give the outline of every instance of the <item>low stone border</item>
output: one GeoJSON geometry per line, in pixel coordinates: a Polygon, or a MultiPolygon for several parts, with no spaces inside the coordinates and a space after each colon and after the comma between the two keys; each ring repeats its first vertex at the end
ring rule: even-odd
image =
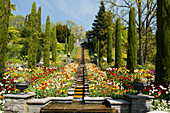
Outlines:
{"type": "Polygon", "coordinates": [[[90,104],[94,103],[97,104],[101,104],[105,102],[106,99],[113,99],[110,97],[84,97],[85,104],[89,104],[92,103],[90,104]]]}
{"type": "Polygon", "coordinates": [[[130,104],[131,103],[123,99],[106,99],[106,103],[109,107],[114,108],[117,110],[117,113],[129,113],[130,104]]]}
{"type": "Polygon", "coordinates": [[[125,100],[129,101],[130,103],[130,113],[145,113],[151,111],[152,111],[151,99],[155,98],[153,97],[155,96],[141,95],[140,94],[138,95],[124,94],[125,98],[125,100]]]}
{"type": "Polygon", "coordinates": [[[39,113],[41,108],[42,107],[43,107],[52,102],[59,103],[66,103],[71,104],[73,100],[73,96],[65,97],[50,97],[39,99],[37,99],[33,98],[35,94],[36,93],[32,93],[30,92],[28,93],[23,95],[13,94],[8,94],[4,95],[5,99],[4,109],[4,113],[39,113]]]}
{"type": "Polygon", "coordinates": [[[43,107],[52,102],[59,103],[64,103],[71,104],[73,100],[73,96],[68,96],[70,97],[49,97],[41,99],[34,99],[27,101],[27,109],[28,113],[39,113],[42,107],[43,107]]]}
{"type": "Polygon", "coordinates": [[[35,93],[33,93],[29,92],[29,93],[23,95],[13,94],[6,94],[4,95],[5,99],[4,109],[4,113],[27,113],[27,104],[26,102],[32,98],[34,97],[35,93]]]}
{"type": "MultiPolygon", "coordinates": [[[[52,102],[59,103],[66,103],[71,104],[73,100],[73,96],[65,97],[50,97],[39,99],[37,99],[33,98],[35,94],[30,92],[28,93],[23,95],[13,94],[8,94],[4,95],[5,99],[4,109],[4,113],[39,113],[42,107],[43,107],[52,102]]],[[[136,95],[124,94],[124,98],[126,99],[113,99],[110,97],[84,97],[85,104],[104,104],[108,106],[108,107],[115,108],[118,112],[119,113],[145,113],[151,111],[152,111],[151,106],[151,99],[155,98],[153,96],[143,95],[136,95]]]]}

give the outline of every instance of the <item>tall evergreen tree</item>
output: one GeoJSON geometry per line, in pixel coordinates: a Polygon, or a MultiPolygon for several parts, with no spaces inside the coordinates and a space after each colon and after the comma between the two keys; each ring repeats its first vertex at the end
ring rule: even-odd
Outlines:
{"type": "Polygon", "coordinates": [[[157,0],[157,6],[158,4],[157,11],[157,33],[156,37],[157,41],[157,47],[156,64],[156,74],[155,76],[156,84],[161,84],[165,85],[166,83],[170,83],[170,1],[168,0],[157,0]]]}
{"type": "Polygon", "coordinates": [[[38,12],[38,31],[41,36],[42,29],[41,28],[41,7],[39,7],[38,12]]]}
{"type": "Polygon", "coordinates": [[[137,67],[137,32],[136,28],[135,13],[135,9],[133,6],[130,10],[129,17],[129,22],[128,37],[128,47],[127,62],[127,70],[128,68],[131,72],[135,72],[134,71],[137,67]]]}
{"type": "Polygon", "coordinates": [[[109,65],[112,61],[112,38],[113,34],[112,36],[113,31],[112,33],[112,28],[110,26],[108,29],[108,33],[107,46],[107,62],[109,65]]]}
{"type": "Polygon", "coordinates": [[[25,16],[25,17],[23,30],[21,32],[21,37],[22,37],[26,38],[25,42],[21,50],[21,56],[24,56],[28,55],[29,42],[30,32],[30,15],[31,14],[25,16]]]}
{"type": "Polygon", "coordinates": [[[3,80],[3,78],[5,67],[5,58],[6,48],[8,36],[9,35],[8,32],[9,21],[10,9],[10,0],[1,0],[0,5],[0,82],[4,81],[3,80]]]}
{"type": "Polygon", "coordinates": [[[75,39],[74,34],[70,34],[70,42],[71,48],[70,46],[71,52],[74,48],[74,37],[75,39]]]}
{"type": "Polygon", "coordinates": [[[54,25],[53,29],[53,33],[52,46],[52,61],[55,62],[56,61],[57,53],[56,48],[57,50],[57,44],[56,31],[56,26],[54,25]]]}
{"type": "Polygon", "coordinates": [[[71,53],[71,37],[72,39],[71,34],[68,38],[68,52],[71,53]]]}
{"type": "Polygon", "coordinates": [[[68,48],[67,37],[65,39],[65,54],[68,54],[68,48]]]}
{"type": "Polygon", "coordinates": [[[38,27],[37,25],[38,29],[38,32],[39,36],[38,34],[39,39],[38,37],[37,50],[37,62],[38,64],[41,59],[42,55],[42,40],[41,35],[42,31],[41,26],[41,7],[39,7],[38,12],[38,27]]]}
{"type": "Polygon", "coordinates": [[[50,18],[51,17],[47,16],[46,25],[45,33],[45,37],[43,41],[44,45],[44,60],[43,58],[44,62],[44,67],[49,67],[50,63],[50,18]]]}
{"type": "Polygon", "coordinates": [[[36,67],[36,63],[37,51],[37,41],[38,35],[37,26],[38,26],[37,22],[38,18],[36,10],[36,5],[35,1],[32,5],[30,20],[30,34],[31,32],[30,36],[31,35],[29,39],[29,43],[28,58],[28,68],[33,69],[37,68],[36,67]]]}
{"type": "Polygon", "coordinates": [[[121,42],[121,20],[119,17],[116,22],[116,35],[115,48],[115,66],[116,68],[120,68],[122,64],[121,62],[122,58],[121,42]]]}
{"type": "Polygon", "coordinates": [[[101,51],[104,46],[105,46],[106,36],[106,32],[105,32],[107,28],[106,28],[104,20],[105,16],[105,11],[106,13],[105,8],[103,1],[101,1],[101,7],[100,5],[99,10],[96,16],[96,20],[95,18],[93,25],[95,27],[91,27],[93,28],[93,32],[94,38],[96,35],[98,39],[100,44],[99,45],[101,46],[97,46],[100,48],[98,48],[99,52],[98,50],[99,56],[98,55],[99,58],[99,63],[102,56],[102,51],[101,51]]]}

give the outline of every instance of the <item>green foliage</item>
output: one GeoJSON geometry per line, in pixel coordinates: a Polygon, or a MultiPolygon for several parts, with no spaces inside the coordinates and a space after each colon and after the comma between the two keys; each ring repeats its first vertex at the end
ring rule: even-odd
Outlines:
{"type": "Polygon", "coordinates": [[[136,27],[135,14],[135,9],[133,6],[130,10],[129,17],[129,22],[128,37],[128,47],[127,62],[127,67],[131,72],[135,72],[134,71],[137,67],[137,31],[136,27]]]}
{"type": "Polygon", "coordinates": [[[98,61],[100,64],[101,54],[100,56],[101,52],[100,42],[98,38],[98,43],[97,44],[98,46],[97,51],[97,55],[98,61]]]}
{"type": "Polygon", "coordinates": [[[108,28],[108,32],[107,45],[107,62],[109,65],[112,61],[112,28],[110,27],[108,28]]]}
{"type": "Polygon", "coordinates": [[[16,30],[21,31],[24,25],[24,16],[20,15],[15,15],[17,16],[13,15],[14,16],[10,16],[9,21],[9,26],[12,27],[10,26],[15,27],[16,30]]]}
{"type": "MultiPolygon", "coordinates": [[[[42,32],[41,27],[41,7],[39,7],[38,12],[38,32],[41,33],[42,32]]],[[[40,34],[40,36],[41,36],[41,35],[40,34]]]]}
{"type": "Polygon", "coordinates": [[[55,62],[56,61],[57,53],[56,48],[57,50],[57,44],[56,31],[56,26],[53,27],[53,32],[52,45],[52,61],[55,62]]]}
{"type": "MultiPolygon", "coordinates": [[[[97,41],[96,41],[95,37],[97,37],[99,40],[100,46],[98,50],[100,50],[99,52],[101,53],[98,53],[100,58],[98,59],[101,59],[103,57],[107,57],[107,43],[108,27],[113,27],[113,13],[110,11],[105,11],[105,7],[103,1],[101,1],[101,7],[100,5],[99,10],[96,16],[96,19],[94,21],[92,29],[93,27],[93,29],[90,34],[93,35],[93,47],[97,45],[97,41]],[[94,42],[95,40],[96,42],[94,42]]],[[[97,49],[94,50],[97,52],[97,49]]]]}
{"type": "Polygon", "coordinates": [[[56,31],[57,39],[59,43],[64,43],[65,41],[65,39],[67,36],[68,38],[71,33],[70,29],[66,26],[68,25],[64,25],[58,24],[56,26],[56,31]]]}
{"type": "Polygon", "coordinates": [[[21,48],[22,50],[23,45],[19,44],[10,44],[10,42],[7,46],[7,50],[6,57],[9,58],[20,58],[21,48]]]}
{"type": "Polygon", "coordinates": [[[76,23],[70,20],[68,20],[67,19],[66,24],[69,28],[71,31],[73,27],[73,26],[77,24],[76,23]]]}
{"type": "Polygon", "coordinates": [[[21,54],[20,52],[21,56],[25,56],[28,55],[28,51],[29,45],[28,39],[27,38],[22,48],[21,49],[21,54]]]}
{"type": "Polygon", "coordinates": [[[121,38],[121,20],[119,17],[116,22],[116,36],[115,49],[115,66],[116,68],[120,68],[122,64],[122,60],[121,62],[122,58],[122,54],[121,45],[122,47],[121,38]]]}
{"type": "Polygon", "coordinates": [[[168,0],[157,0],[158,7],[157,10],[157,33],[156,37],[157,41],[157,47],[156,64],[156,72],[155,79],[157,84],[163,84],[170,83],[170,37],[170,15],[169,17],[170,11],[170,1],[168,0]]]}
{"type": "Polygon", "coordinates": [[[72,39],[71,35],[67,38],[69,38],[68,41],[68,52],[71,53],[71,37],[72,39]]]}
{"type": "Polygon", "coordinates": [[[44,60],[43,58],[44,62],[44,67],[49,67],[50,59],[50,18],[51,17],[47,16],[46,25],[45,36],[43,40],[44,46],[44,60]]]}
{"type": "Polygon", "coordinates": [[[38,29],[37,27],[38,33],[38,37],[39,37],[37,41],[37,53],[36,62],[39,63],[41,59],[42,55],[42,41],[41,32],[42,34],[41,25],[41,7],[39,7],[38,12],[38,16],[37,14],[38,18],[38,24],[37,22],[38,26],[37,25],[38,29]]]}
{"type": "Polygon", "coordinates": [[[37,68],[36,67],[36,63],[37,59],[36,61],[37,53],[37,41],[38,35],[37,26],[38,26],[37,22],[38,18],[36,10],[36,4],[35,1],[32,5],[31,13],[30,18],[30,29],[31,33],[30,31],[31,35],[30,33],[31,36],[29,38],[29,42],[28,57],[28,68],[33,69],[37,68]]]}
{"type": "Polygon", "coordinates": [[[65,52],[65,47],[64,49],[65,45],[64,46],[62,45],[63,44],[57,43],[57,51],[62,52],[60,51],[65,52]]]}
{"type": "Polygon", "coordinates": [[[95,36],[93,41],[93,45],[94,51],[96,54],[98,50],[97,51],[98,43],[97,36],[95,36]]]}
{"type": "Polygon", "coordinates": [[[25,56],[28,55],[29,42],[29,38],[31,33],[30,29],[29,25],[30,27],[30,18],[29,17],[31,16],[26,15],[24,22],[24,26],[23,29],[22,29],[20,34],[21,36],[22,37],[26,39],[24,44],[21,50],[21,56],[25,56]]]}
{"type": "Polygon", "coordinates": [[[68,54],[68,48],[67,37],[65,39],[65,54],[68,54]]]}
{"type": "Polygon", "coordinates": [[[0,21],[0,82],[2,81],[3,75],[5,68],[5,56],[6,50],[7,40],[9,36],[8,35],[9,18],[10,12],[11,14],[10,9],[10,0],[1,0],[0,7],[0,18],[1,16],[0,21]]]}
{"type": "Polygon", "coordinates": [[[68,45],[68,50],[71,54],[71,52],[74,48],[74,35],[72,33],[69,37],[69,38],[68,42],[69,40],[68,45]]]}

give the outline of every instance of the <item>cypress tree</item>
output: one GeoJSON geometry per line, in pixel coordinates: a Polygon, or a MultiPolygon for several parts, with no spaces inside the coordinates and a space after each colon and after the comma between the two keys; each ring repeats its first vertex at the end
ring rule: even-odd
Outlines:
{"type": "Polygon", "coordinates": [[[65,54],[68,54],[68,47],[67,40],[67,36],[65,39],[65,54]]]}
{"type": "Polygon", "coordinates": [[[121,46],[121,20],[119,17],[116,22],[116,35],[115,48],[115,66],[116,68],[120,68],[122,64],[121,61],[122,57],[121,46]]]}
{"type": "Polygon", "coordinates": [[[108,27],[108,33],[107,46],[107,62],[109,65],[112,61],[112,32],[113,34],[112,29],[111,27],[108,27]]]}
{"type": "Polygon", "coordinates": [[[41,30],[41,7],[39,7],[38,12],[38,31],[41,37],[42,28],[41,30]]]}
{"type": "Polygon", "coordinates": [[[74,48],[74,37],[75,39],[74,34],[71,34],[71,38],[72,36],[71,41],[71,50],[75,49],[74,48]]]}
{"type": "Polygon", "coordinates": [[[56,31],[56,26],[54,25],[53,29],[53,33],[52,46],[52,61],[55,62],[56,61],[57,53],[56,48],[57,50],[57,44],[56,31]]]}
{"type": "Polygon", "coordinates": [[[44,62],[44,67],[49,67],[50,63],[50,18],[51,17],[47,16],[46,25],[45,33],[45,37],[43,41],[44,43],[44,60],[43,58],[44,62]]]}
{"type": "Polygon", "coordinates": [[[71,35],[67,38],[69,38],[68,41],[68,50],[70,54],[71,52],[71,35]]]}
{"type": "Polygon", "coordinates": [[[41,27],[41,7],[39,7],[38,12],[38,35],[39,33],[38,37],[39,35],[37,46],[37,62],[38,64],[41,59],[42,55],[42,45],[41,41],[42,43],[41,32],[42,32],[41,27]]]}
{"type": "Polygon", "coordinates": [[[156,63],[156,67],[155,80],[156,84],[163,85],[167,84],[165,83],[170,83],[170,15],[170,1],[168,0],[157,0],[157,29],[158,27],[157,32],[156,38],[157,42],[157,48],[156,63]]]}
{"type": "Polygon", "coordinates": [[[31,35],[29,39],[29,43],[28,58],[28,68],[33,69],[37,68],[36,67],[36,63],[37,51],[37,39],[38,35],[37,26],[38,26],[37,21],[38,19],[36,9],[36,3],[34,2],[32,6],[30,20],[30,28],[31,34],[29,35],[31,35]]]}
{"type": "Polygon", "coordinates": [[[137,34],[136,36],[137,32],[136,28],[135,15],[135,9],[133,6],[130,10],[129,17],[129,22],[128,37],[128,47],[127,62],[127,70],[128,68],[131,72],[135,72],[134,71],[137,67],[137,34]]]}
{"type": "Polygon", "coordinates": [[[100,45],[100,40],[98,38],[97,47],[97,52],[98,62],[100,66],[100,62],[101,54],[100,56],[101,52],[100,45]]]}
{"type": "Polygon", "coordinates": [[[8,36],[8,29],[9,23],[10,7],[10,0],[1,0],[0,5],[0,82],[4,81],[3,80],[3,78],[5,67],[5,58],[6,48],[8,36]]]}

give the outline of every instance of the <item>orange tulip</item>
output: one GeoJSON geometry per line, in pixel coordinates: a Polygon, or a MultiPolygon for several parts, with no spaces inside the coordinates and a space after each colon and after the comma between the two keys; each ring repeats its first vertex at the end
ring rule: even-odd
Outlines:
{"type": "Polygon", "coordinates": [[[0,98],[1,100],[3,96],[0,95],[0,98]]]}

